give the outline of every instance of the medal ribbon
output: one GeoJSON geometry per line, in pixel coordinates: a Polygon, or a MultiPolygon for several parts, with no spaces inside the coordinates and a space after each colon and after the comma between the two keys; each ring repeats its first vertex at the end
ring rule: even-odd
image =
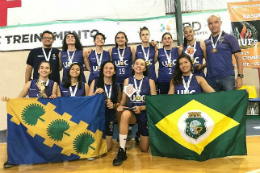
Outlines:
{"type": "Polygon", "coordinates": [[[68,49],[67,52],[68,58],[70,63],[72,64],[73,59],[75,54],[76,49],[75,49],[71,57],[68,49]]]}
{"type": "Polygon", "coordinates": [[[52,48],[49,52],[48,55],[48,58],[45,51],[43,47],[42,46],[42,50],[46,61],[49,61],[50,59],[51,54],[52,50],[52,48]]]}
{"type": "Polygon", "coordinates": [[[165,49],[164,47],[164,51],[167,58],[168,63],[172,63],[171,60],[171,51],[170,49],[170,54],[168,55],[166,50],[165,49]]]}
{"type": "Polygon", "coordinates": [[[145,61],[149,61],[149,57],[150,47],[149,45],[148,50],[147,54],[146,54],[143,46],[141,44],[142,50],[144,55],[145,61]]]}
{"type": "Polygon", "coordinates": [[[72,89],[72,87],[70,85],[69,89],[71,97],[75,97],[78,87],[78,82],[73,92],[72,89]]]}
{"type": "Polygon", "coordinates": [[[112,91],[111,93],[112,89],[112,85],[110,86],[109,93],[106,86],[106,84],[104,84],[105,92],[108,99],[112,99],[111,98],[112,91]]]}
{"type": "Polygon", "coordinates": [[[140,82],[139,87],[138,87],[135,76],[134,77],[134,82],[137,95],[140,96],[141,89],[144,76],[140,82]]]}
{"type": "Polygon", "coordinates": [[[215,49],[217,45],[217,43],[220,38],[222,34],[222,30],[218,37],[214,45],[212,34],[211,36],[211,40],[213,49],[215,49]]]}
{"type": "Polygon", "coordinates": [[[95,52],[96,59],[97,61],[97,65],[100,66],[101,66],[102,59],[103,55],[103,50],[102,52],[99,59],[98,55],[96,50],[95,52]]]}
{"type": "Polygon", "coordinates": [[[184,93],[187,94],[189,93],[189,90],[188,90],[190,86],[190,83],[193,75],[192,73],[189,77],[188,82],[186,83],[183,76],[182,75],[182,80],[183,86],[185,90],[184,93]]]}
{"type": "Polygon", "coordinates": [[[122,62],[124,58],[125,48],[123,50],[122,54],[120,54],[120,51],[118,47],[118,55],[121,63],[121,60],[122,62]]]}

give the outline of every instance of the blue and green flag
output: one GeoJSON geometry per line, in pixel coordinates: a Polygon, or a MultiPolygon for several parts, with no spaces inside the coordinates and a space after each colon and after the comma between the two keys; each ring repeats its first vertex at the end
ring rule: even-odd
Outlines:
{"type": "Polygon", "coordinates": [[[244,89],[239,91],[230,91],[213,93],[209,93],[186,95],[169,95],[147,96],[146,99],[149,133],[151,151],[154,156],[158,156],[176,158],[191,160],[204,161],[208,159],[236,155],[247,155],[246,144],[246,111],[248,103],[248,95],[244,89]]]}
{"type": "Polygon", "coordinates": [[[105,129],[105,112],[104,95],[94,95],[96,96],[82,97],[66,97],[54,99],[21,98],[11,99],[7,102],[8,124],[7,149],[8,162],[15,165],[22,164],[28,164],[52,162],[58,162],[66,160],[75,160],[83,158],[95,157],[103,154],[107,152],[107,148],[104,131],[105,129]]]}

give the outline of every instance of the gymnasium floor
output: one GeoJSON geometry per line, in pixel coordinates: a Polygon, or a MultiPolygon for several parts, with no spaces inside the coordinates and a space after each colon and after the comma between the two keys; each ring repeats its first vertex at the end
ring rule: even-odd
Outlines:
{"type": "MultiPolygon", "coordinates": [[[[121,166],[116,167],[112,165],[112,160],[115,158],[118,147],[118,143],[114,139],[114,146],[112,151],[105,156],[92,161],[82,160],[56,163],[52,163],[33,165],[23,165],[17,166],[7,169],[3,169],[2,165],[3,165],[7,158],[6,147],[6,132],[4,131],[0,132],[0,173],[26,172],[33,173],[54,172],[52,173],[84,172],[102,172],[118,172],[122,173],[135,172],[157,173],[161,172],[165,173],[169,172],[188,173],[241,173],[249,172],[247,173],[260,173],[260,146],[259,148],[260,140],[260,116],[248,116],[247,121],[247,144],[248,156],[232,156],[221,158],[208,160],[204,162],[159,157],[152,156],[151,153],[141,153],[134,140],[128,141],[126,146],[128,158],[121,166]]],[[[118,125],[115,128],[115,134],[113,138],[116,139],[118,132],[118,125]]],[[[135,125],[133,128],[133,138],[136,130],[137,130],[135,125]]]]}

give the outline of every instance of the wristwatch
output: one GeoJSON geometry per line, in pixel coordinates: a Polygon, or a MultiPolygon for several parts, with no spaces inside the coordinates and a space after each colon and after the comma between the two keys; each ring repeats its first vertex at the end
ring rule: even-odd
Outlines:
{"type": "Polygon", "coordinates": [[[244,76],[245,75],[241,74],[236,75],[241,78],[244,78],[244,76]]]}

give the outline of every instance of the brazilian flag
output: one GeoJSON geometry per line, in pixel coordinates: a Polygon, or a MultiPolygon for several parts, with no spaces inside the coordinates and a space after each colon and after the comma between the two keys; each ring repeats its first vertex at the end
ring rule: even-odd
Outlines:
{"type": "Polygon", "coordinates": [[[53,162],[58,162],[68,160],[76,160],[84,158],[95,157],[103,154],[107,152],[107,148],[104,131],[105,129],[105,99],[104,95],[98,95],[86,97],[62,97],[54,99],[32,98],[23,98],[11,99],[7,102],[8,124],[7,149],[8,159],[8,163],[13,165],[26,164],[31,164],[53,162]]]}
{"type": "Polygon", "coordinates": [[[247,155],[246,144],[246,111],[248,103],[248,93],[244,90],[240,90],[238,91],[232,91],[186,95],[170,95],[148,96],[146,97],[146,101],[148,122],[150,143],[152,155],[158,156],[191,160],[204,161],[212,158],[216,158],[234,155],[247,155]]]}

